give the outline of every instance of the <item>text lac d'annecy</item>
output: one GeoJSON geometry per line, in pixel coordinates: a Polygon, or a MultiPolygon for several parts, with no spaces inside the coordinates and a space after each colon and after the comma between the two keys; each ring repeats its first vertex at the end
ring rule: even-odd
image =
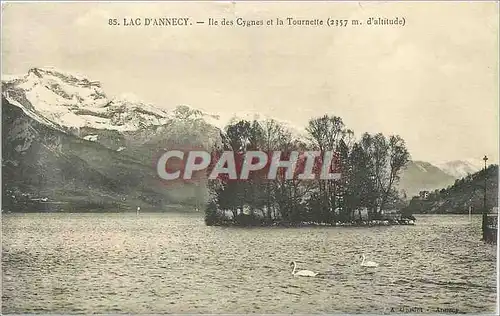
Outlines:
{"type": "Polygon", "coordinates": [[[142,18],[136,17],[138,18],[123,18],[123,26],[187,26],[190,22],[190,18],[186,17],[166,18],[142,18]]]}

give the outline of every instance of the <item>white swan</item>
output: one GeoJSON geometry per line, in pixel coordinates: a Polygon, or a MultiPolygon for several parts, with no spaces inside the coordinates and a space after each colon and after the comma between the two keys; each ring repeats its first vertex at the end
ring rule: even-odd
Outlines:
{"type": "Polygon", "coordinates": [[[366,267],[378,267],[378,264],[376,262],[370,261],[365,262],[365,256],[363,253],[362,258],[361,266],[366,267]]]}
{"type": "Polygon", "coordinates": [[[295,276],[302,276],[313,277],[317,275],[318,273],[313,272],[308,270],[301,270],[296,272],[296,262],[294,261],[293,260],[290,264],[290,266],[293,266],[292,275],[295,276]]]}

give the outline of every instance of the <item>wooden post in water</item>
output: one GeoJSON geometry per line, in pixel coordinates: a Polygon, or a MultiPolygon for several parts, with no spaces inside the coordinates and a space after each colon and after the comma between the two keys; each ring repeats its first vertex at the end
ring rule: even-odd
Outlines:
{"type": "Polygon", "coordinates": [[[488,238],[487,235],[488,235],[487,230],[488,230],[487,223],[487,217],[486,198],[486,192],[487,178],[486,173],[487,161],[488,159],[486,155],[485,155],[483,159],[485,164],[484,165],[484,193],[483,204],[482,223],[482,230],[483,236],[482,240],[486,242],[488,238]]]}

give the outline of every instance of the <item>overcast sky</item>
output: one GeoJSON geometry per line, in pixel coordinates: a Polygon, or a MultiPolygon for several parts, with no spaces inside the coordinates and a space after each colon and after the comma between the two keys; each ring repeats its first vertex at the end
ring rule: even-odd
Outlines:
{"type": "Polygon", "coordinates": [[[309,118],[326,113],[341,116],[348,127],[358,135],[365,131],[401,135],[406,141],[413,159],[434,162],[473,158],[480,159],[485,153],[494,161],[498,161],[498,8],[495,2],[473,3],[381,3],[236,3],[191,3],[9,3],[2,6],[2,74],[26,73],[29,68],[50,66],[81,73],[101,82],[108,95],[132,93],[144,100],[166,108],[184,104],[215,113],[242,111],[255,111],[304,126],[309,118]],[[210,27],[196,23],[189,27],[113,27],[108,25],[108,18],[141,17],[191,17],[193,21],[214,18],[264,19],[288,16],[299,18],[333,18],[365,20],[370,17],[405,17],[406,27],[313,28],[301,27],[210,27]]]}

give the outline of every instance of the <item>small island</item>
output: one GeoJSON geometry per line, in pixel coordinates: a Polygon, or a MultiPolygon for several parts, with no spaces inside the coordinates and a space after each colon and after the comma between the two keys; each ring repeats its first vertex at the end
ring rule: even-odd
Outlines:
{"type": "Polygon", "coordinates": [[[226,177],[208,181],[210,200],[205,211],[205,224],[211,226],[359,226],[394,225],[413,225],[415,218],[409,213],[405,212],[406,198],[396,187],[400,174],[410,160],[410,155],[402,138],[396,134],[387,137],[380,133],[373,135],[366,132],[356,141],[353,130],[347,129],[340,117],[324,115],[310,120],[304,134],[295,134],[283,124],[274,120],[254,121],[241,120],[226,125],[224,141],[220,152],[231,151],[238,155],[257,150],[267,152],[279,150],[283,151],[282,161],[290,159],[285,155],[291,151],[316,151],[321,153],[331,151],[336,153],[332,167],[341,176],[337,179],[322,179],[302,180],[297,177],[285,177],[285,168],[280,168],[276,179],[268,180],[264,175],[268,170],[251,173],[247,180],[230,180],[226,177]]]}

